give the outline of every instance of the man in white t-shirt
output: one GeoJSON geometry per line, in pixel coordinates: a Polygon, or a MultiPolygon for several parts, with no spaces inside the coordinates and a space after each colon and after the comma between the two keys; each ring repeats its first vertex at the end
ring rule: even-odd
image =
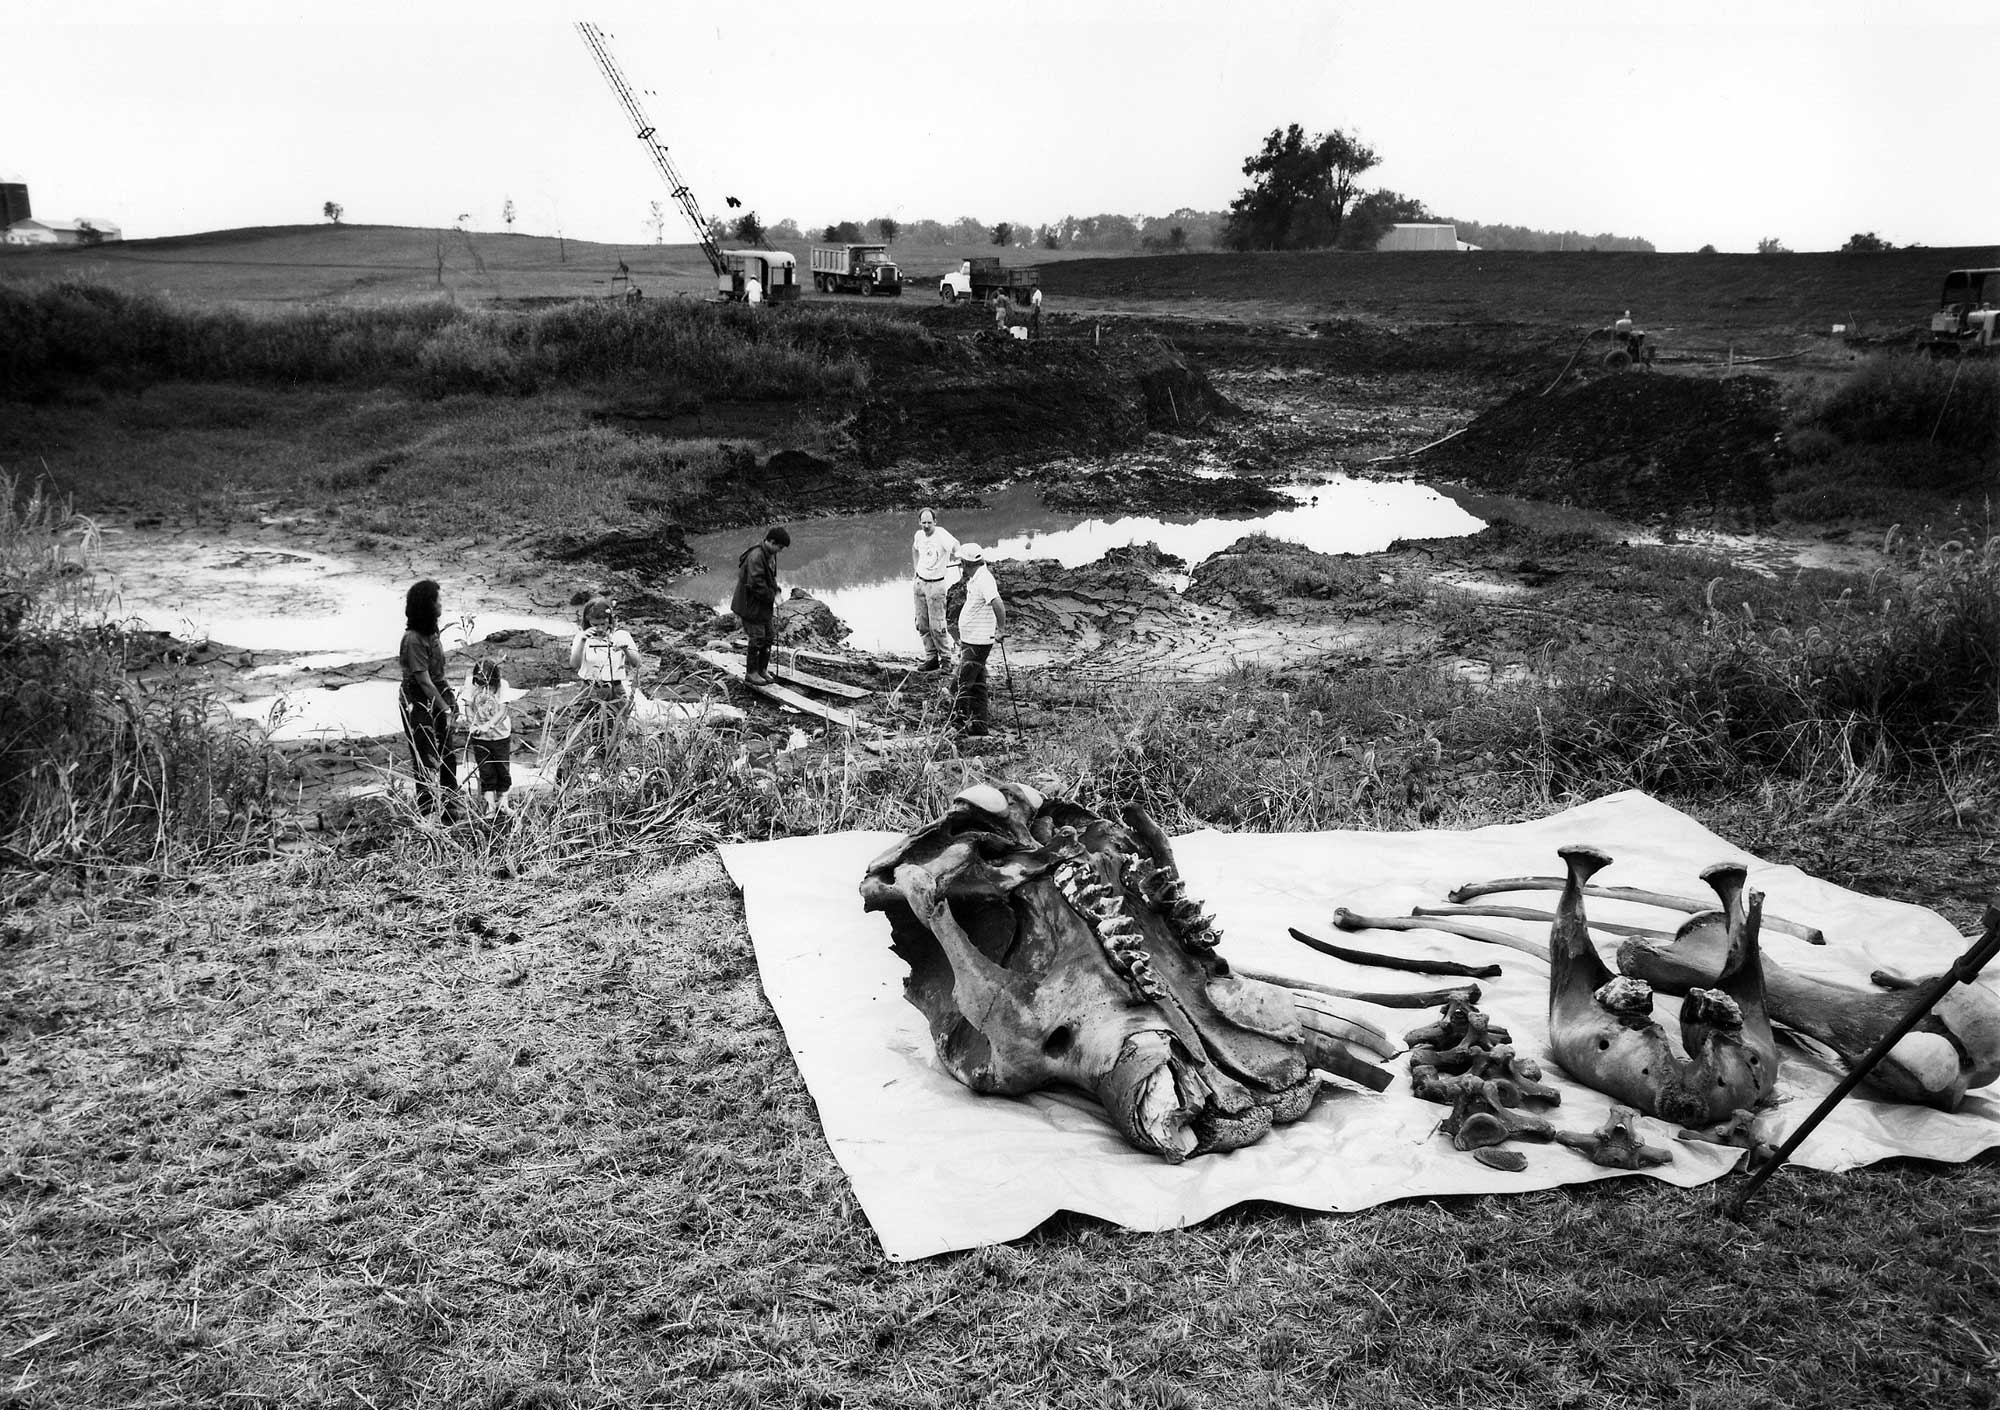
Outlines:
{"type": "Polygon", "coordinates": [[[921,510],[918,529],[913,537],[914,604],[916,628],[926,648],[927,659],[917,668],[922,671],[942,670],[948,656],[950,638],[946,602],[951,586],[959,579],[955,556],[960,546],[954,536],[937,526],[934,512],[928,508],[921,510]]]}
{"type": "Polygon", "coordinates": [[[956,558],[968,568],[965,596],[957,621],[961,650],[957,690],[953,698],[952,715],[960,724],[964,734],[975,737],[987,735],[987,659],[994,643],[1006,636],[1006,615],[998,588],[981,546],[973,542],[960,545],[956,558]]]}

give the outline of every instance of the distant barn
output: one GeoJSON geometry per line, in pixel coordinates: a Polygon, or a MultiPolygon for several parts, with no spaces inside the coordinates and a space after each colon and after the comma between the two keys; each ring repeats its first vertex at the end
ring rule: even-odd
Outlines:
{"type": "Polygon", "coordinates": [[[43,221],[30,218],[13,222],[4,229],[3,243],[21,245],[73,245],[103,243],[122,240],[122,229],[111,221],[83,218],[67,221],[43,221]]]}
{"type": "Polygon", "coordinates": [[[1400,223],[1392,226],[1375,247],[1381,251],[1435,251],[1458,252],[1474,251],[1480,248],[1458,239],[1454,225],[1449,223],[1400,223]]]}

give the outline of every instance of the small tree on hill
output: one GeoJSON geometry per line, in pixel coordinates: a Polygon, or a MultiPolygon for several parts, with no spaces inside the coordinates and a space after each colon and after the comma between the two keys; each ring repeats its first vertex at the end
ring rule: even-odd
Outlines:
{"type": "Polygon", "coordinates": [[[751,210],[738,217],[733,226],[732,233],[734,238],[745,243],[753,245],[761,243],[764,237],[764,227],[756,212],[751,210]]]}
{"type": "Polygon", "coordinates": [[[515,204],[510,195],[504,199],[501,214],[504,223],[510,230],[516,222],[517,212],[515,204]]]}
{"type": "Polygon", "coordinates": [[[341,220],[344,214],[344,208],[340,203],[332,201],[326,201],[323,207],[323,215],[325,219],[337,225],[341,220]]]}
{"type": "Polygon", "coordinates": [[[883,216],[876,219],[873,223],[879,234],[879,238],[885,243],[892,243],[897,237],[901,228],[900,223],[894,218],[890,216],[883,216]]]}
{"type": "Polygon", "coordinates": [[[1696,253],[1706,255],[1713,255],[1718,253],[1716,245],[1711,244],[1704,244],[1696,253]]]}
{"type": "Polygon", "coordinates": [[[859,224],[851,220],[845,220],[825,226],[823,237],[826,242],[848,244],[864,242],[864,234],[859,224]]]}
{"type": "Polygon", "coordinates": [[[993,245],[1004,246],[1011,244],[1013,233],[1013,226],[1008,222],[1002,221],[991,228],[990,241],[993,245]]]}
{"type": "Polygon", "coordinates": [[[1842,253],[1882,253],[1891,251],[1894,247],[1892,243],[1883,239],[1873,231],[1853,234],[1841,248],[1842,253]]]}
{"type": "Polygon", "coordinates": [[[1777,237],[1766,237],[1757,241],[1756,252],[1761,255],[1780,254],[1788,252],[1777,237]]]}

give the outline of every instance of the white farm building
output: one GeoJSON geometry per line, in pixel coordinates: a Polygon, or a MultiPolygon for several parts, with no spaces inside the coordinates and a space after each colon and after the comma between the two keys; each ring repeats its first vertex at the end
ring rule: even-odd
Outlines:
{"type": "Polygon", "coordinates": [[[1400,223],[1392,226],[1375,247],[1380,251],[1434,251],[1463,252],[1476,251],[1479,247],[1457,239],[1455,226],[1449,223],[1400,223]]]}

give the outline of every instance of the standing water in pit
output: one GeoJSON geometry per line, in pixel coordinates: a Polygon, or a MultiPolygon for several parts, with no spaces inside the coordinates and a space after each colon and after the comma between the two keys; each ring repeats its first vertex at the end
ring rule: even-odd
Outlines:
{"type": "MultiPolygon", "coordinates": [[[[1015,487],[990,497],[982,506],[948,511],[955,534],[985,544],[987,560],[1052,559],[1069,568],[1094,562],[1116,547],[1149,543],[1184,560],[1189,569],[1250,533],[1264,533],[1325,553],[1373,553],[1402,538],[1458,537],[1478,531],[1483,522],[1427,486],[1406,482],[1375,482],[1338,477],[1321,484],[1286,488],[1300,502],[1294,507],[1247,517],[1183,519],[1130,516],[1112,520],[1047,510],[1032,487],[1015,487]]],[[[908,514],[892,512],[796,523],[781,580],[785,589],[800,588],[822,601],[853,630],[845,645],[867,652],[909,654],[918,649],[911,628],[911,544],[908,514]]],[[[675,585],[674,592],[727,610],[734,579],[735,534],[691,536],[688,542],[705,569],[675,585]]]]}

